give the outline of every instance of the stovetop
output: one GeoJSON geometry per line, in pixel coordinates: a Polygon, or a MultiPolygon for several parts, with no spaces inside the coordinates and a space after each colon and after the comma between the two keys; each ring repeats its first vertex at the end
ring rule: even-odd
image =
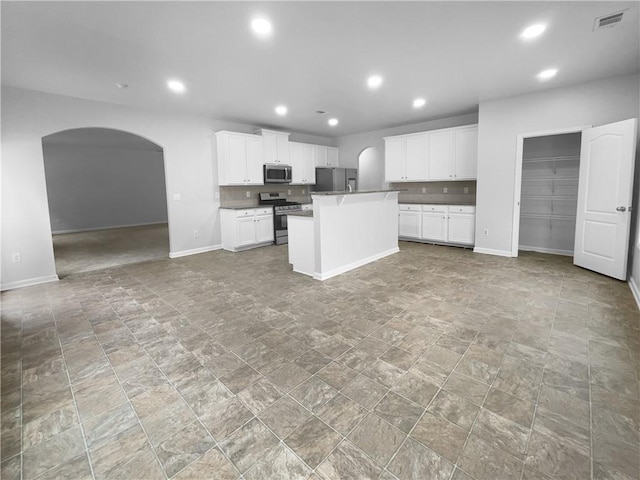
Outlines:
{"type": "Polygon", "coordinates": [[[283,192],[271,193],[266,192],[264,193],[260,193],[259,198],[260,198],[259,203],[262,205],[273,205],[275,211],[301,209],[301,204],[298,202],[294,202],[286,200],[286,196],[283,192]]]}

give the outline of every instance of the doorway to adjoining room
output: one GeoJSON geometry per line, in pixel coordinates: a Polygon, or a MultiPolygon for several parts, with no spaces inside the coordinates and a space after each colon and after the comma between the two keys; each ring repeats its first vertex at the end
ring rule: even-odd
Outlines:
{"type": "Polygon", "coordinates": [[[382,156],[379,153],[374,147],[367,147],[358,155],[358,190],[374,190],[383,188],[384,183],[384,164],[382,156]]]}
{"type": "Polygon", "coordinates": [[[148,140],[127,132],[104,128],[81,128],[59,132],[42,138],[42,142],[48,201],[56,267],[58,277],[105,268],[169,257],[169,233],[163,148],[148,140]]]}

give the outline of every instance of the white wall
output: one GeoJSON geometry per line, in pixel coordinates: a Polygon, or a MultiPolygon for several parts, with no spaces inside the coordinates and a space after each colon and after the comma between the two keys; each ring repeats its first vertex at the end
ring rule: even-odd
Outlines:
{"type": "Polygon", "coordinates": [[[53,143],[45,141],[43,147],[48,202],[52,232],[79,231],[93,229],[167,222],[167,205],[163,153],[151,150],[135,150],[127,148],[86,146],[53,143]]]}
{"type": "Polygon", "coordinates": [[[384,152],[380,152],[376,149],[372,147],[368,147],[359,155],[358,164],[358,189],[367,190],[380,189],[384,184],[384,152]]]}
{"type": "MultiPolygon", "coordinates": [[[[477,195],[476,250],[488,253],[510,255],[513,223],[514,183],[517,134],[588,125],[597,126],[639,116],[639,76],[635,74],[520,96],[484,102],[479,105],[479,141],[477,195]],[[489,236],[481,235],[484,229],[489,229],[489,236]]],[[[633,276],[640,280],[640,266],[636,259],[633,276]]]]}
{"type": "MultiPolygon", "coordinates": [[[[213,131],[225,129],[249,133],[257,127],[192,116],[182,116],[135,109],[118,105],[12,88],[2,88],[2,180],[0,282],[3,289],[54,280],[56,276],[46,191],[42,145],[42,137],[64,130],[89,127],[111,128],[131,133],[147,139],[163,148],[165,160],[169,226],[170,250],[173,256],[209,250],[220,245],[219,201],[213,194],[218,191],[217,164],[215,150],[212,146],[213,131]],[[22,263],[11,263],[12,252],[22,254],[22,263]],[[181,193],[181,201],[173,201],[173,193],[181,193]],[[192,232],[197,229],[200,236],[195,239],[192,232]]],[[[327,139],[305,135],[292,135],[292,139],[301,138],[319,143],[333,143],[327,139]]]]}
{"type": "MultiPolygon", "coordinates": [[[[384,142],[383,137],[405,134],[477,123],[478,117],[477,113],[469,114],[413,124],[345,136],[337,138],[337,145],[339,148],[339,163],[341,167],[354,168],[358,168],[358,157],[363,150],[368,147],[373,147],[381,158],[384,158],[384,142]]],[[[380,162],[381,171],[379,176],[384,179],[384,161],[380,162]]]]}

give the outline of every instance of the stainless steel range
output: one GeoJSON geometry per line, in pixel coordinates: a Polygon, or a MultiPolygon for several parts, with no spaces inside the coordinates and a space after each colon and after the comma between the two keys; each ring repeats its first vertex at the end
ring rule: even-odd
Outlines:
{"type": "Polygon", "coordinates": [[[284,244],[288,243],[287,214],[293,212],[302,210],[302,207],[300,203],[287,201],[285,192],[277,192],[273,193],[265,192],[260,194],[260,198],[259,203],[262,205],[272,205],[274,209],[274,236],[276,244],[284,244]]]}

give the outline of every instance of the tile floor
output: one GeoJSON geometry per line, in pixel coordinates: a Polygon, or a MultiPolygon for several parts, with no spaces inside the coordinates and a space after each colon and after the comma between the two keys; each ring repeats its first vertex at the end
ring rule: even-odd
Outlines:
{"type": "Polygon", "coordinates": [[[59,282],[2,293],[2,479],[102,478],[304,479],[479,479],[638,479],[640,404],[637,374],[640,367],[639,313],[627,285],[572,266],[567,258],[528,253],[516,259],[486,256],[455,248],[401,242],[400,253],[322,283],[291,272],[286,260],[286,247],[268,247],[238,254],[220,251],[172,260],[160,260],[70,276],[59,282]]]}
{"type": "Polygon", "coordinates": [[[144,261],[167,258],[169,254],[169,242],[168,223],[151,225],[53,235],[53,241],[57,273],[60,278],[73,274],[108,268],[120,265],[136,263],[144,261]]]}

